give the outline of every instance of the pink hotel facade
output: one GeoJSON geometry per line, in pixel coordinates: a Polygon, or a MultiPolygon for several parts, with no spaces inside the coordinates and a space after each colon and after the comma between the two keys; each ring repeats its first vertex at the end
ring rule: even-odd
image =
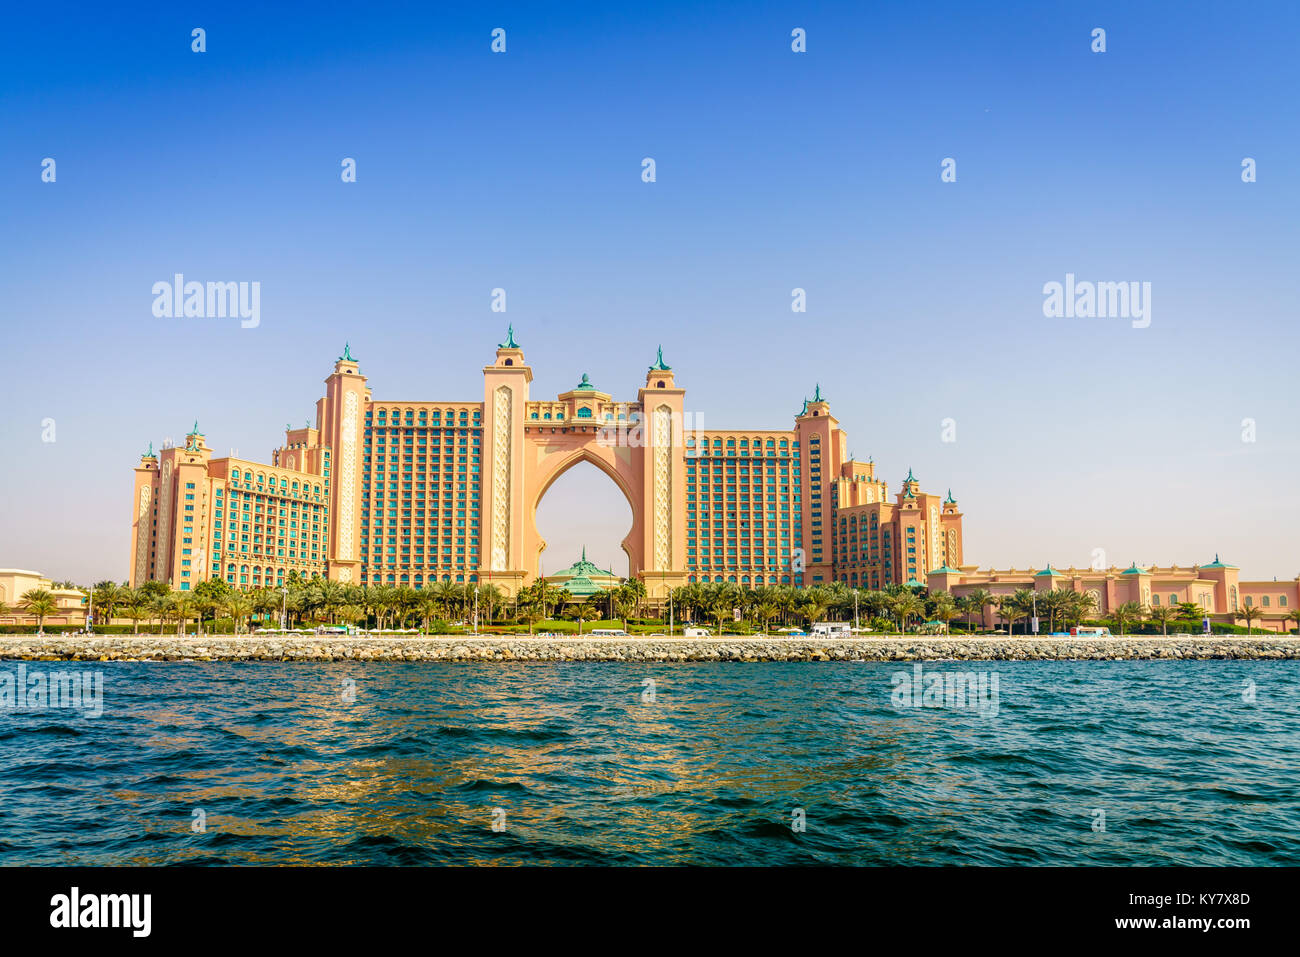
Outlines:
{"type": "Polygon", "coordinates": [[[535,525],[536,506],[552,484],[571,467],[587,461],[610,477],[628,499],[634,519],[622,546],[652,601],[665,599],[668,589],[692,582],[731,582],[743,587],[843,583],[860,589],[915,582],[960,593],[976,588],[1071,587],[1098,591],[1102,610],[1131,597],[1208,596],[1219,614],[1252,595],[1273,610],[1296,607],[1296,581],[1264,591],[1236,581],[1231,566],[1067,575],[981,571],[963,564],[962,514],[953,496],[924,492],[910,471],[892,499],[874,464],[849,458],[846,437],[818,388],[787,428],[770,430],[691,428],[682,390],[660,353],[633,400],[619,400],[583,380],[554,399],[534,399],[529,392],[533,374],[511,332],[484,371],[483,395],[472,402],[376,400],[349,349],[334,363],[311,426],[288,428],[269,465],[235,457],[214,457],[196,423],[183,445],[147,451],[134,471],[129,583],[160,580],[181,591],[214,577],[243,588],[280,587],[292,573],[363,585],[423,586],[438,581],[493,583],[509,595],[538,578],[544,542],[535,525]]]}

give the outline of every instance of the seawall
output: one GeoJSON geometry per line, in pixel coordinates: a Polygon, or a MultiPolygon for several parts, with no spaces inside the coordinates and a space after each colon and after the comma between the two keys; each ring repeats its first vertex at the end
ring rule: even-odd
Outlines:
{"type": "Polygon", "coordinates": [[[123,661],[338,661],[342,660],[419,661],[541,660],[546,661],[823,661],[1002,660],[1071,660],[1300,659],[1300,636],[1113,637],[1100,639],[979,637],[759,638],[546,638],[522,636],[374,636],[326,637],[222,636],[186,637],[150,635],[105,637],[0,635],[0,659],[123,661]]]}

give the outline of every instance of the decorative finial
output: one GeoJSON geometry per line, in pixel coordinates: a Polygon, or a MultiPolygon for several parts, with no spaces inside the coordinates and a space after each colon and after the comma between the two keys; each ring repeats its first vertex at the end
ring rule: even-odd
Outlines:
{"type": "Polygon", "coordinates": [[[339,361],[355,362],[356,361],[350,352],[350,343],[345,342],[345,348],[342,356],[339,357],[339,361]]]}
{"type": "Polygon", "coordinates": [[[907,477],[905,480],[906,483],[910,483],[915,481],[913,474],[912,468],[909,466],[909,472],[907,477]]]}
{"type": "Polygon", "coordinates": [[[290,423],[286,423],[286,432],[292,431],[292,427],[290,423]]]}
{"type": "Polygon", "coordinates": [[[649,367],[649,371],[671,371],[671,367],[667,366],[663,358],[662,349],[662,345],[658,346],[657,359],[655,364],[649,367]]]}
{"type": "Polygon", "coordinates": [[[507,342],[498,344],[498,348],[509,349],[517,349],[519,348],[513,336],[513,325],[509,323],[508,328],[507,342]]]}
{"type": "Polygon", "coordinates": [[[199,431],[197,423],[197,418],[194,423],[190,434],[199,434],[199,431]]]}
{"type": "Polygon", "coordinates": [[[581,559],[584,563],[586,561],[585,544],[582,549],[581,559]]]}
{"type": "Polygon", "coordinates": [[[154,458],[155,456],[153,449],[152,442],[150,441],[148,446],[148,450],[144,457],[147,458],[154,458]]]}
{"type": "Polygon", "coordinates": [[[812,401],[817,402],[823,402],[824,400],[822,397],[819,383],[815,385],[815,390],[814,395],[812,401]]]}

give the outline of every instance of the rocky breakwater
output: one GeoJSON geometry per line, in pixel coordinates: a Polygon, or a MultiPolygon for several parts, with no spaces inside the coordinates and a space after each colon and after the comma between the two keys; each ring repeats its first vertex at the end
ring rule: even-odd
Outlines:
{"type": "Polygon", "coordinates": [[[891,636],[838,639],[769,637],[671,638],[663,637],[561,638],[518,636],[292,636],[62,636],[0,635],[0,658],[15,660],[150,661],[484,661],[734,661],[1095,660],[1300,659],[1300,638],[1289,636],[1112,637],[1099,639],[1002,637],[933,637],[891,636]]]}

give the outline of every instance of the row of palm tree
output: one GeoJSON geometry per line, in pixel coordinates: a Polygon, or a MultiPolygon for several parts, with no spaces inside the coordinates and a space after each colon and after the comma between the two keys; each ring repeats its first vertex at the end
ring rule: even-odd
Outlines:
{"type": "Polygon", "coordinates": [[[749,588],[730,583],[692,583],[673,590],[671,594],[675,615],[685,621],[711,622],[721,632],[725,621],[743,621],[762,631],[769,631],[775,623],[781,627],[812,624],[819,621],[865,621],[876,630],[898,628],[904,630],[914,621],[937,621],[946,625],[960,618],[981,615],[992,600],[988,593],[959,597],[940,591],[927,594],[903,585],[891,585],[882,590],[855,590],[840,581],[825,585],[802,586],[774,585],[749,588]]]}
{"type": "MultiPolygon", "coordinates": [[[[133,621],[138,634],[140,622],[175,623],[179,634],[194,620],[201,635],[207,622],[230,618],[237,632],[249,629],[255,619],[294,627],[307,622],[356,625],[381,629],[419,627],[426,632],[433,623],[475,618],[478,624],[512,623],[533,625],[561,614],[579,621],[641,617],[646,599],[645,583],[636,577],[580,603],[541,578],[509,599],[493,584],[437,582],[424,589],[384,585],[362,586],[292,575],[283,587],[238,589],[219,579],[201,582],[191,591],[173,591],[163,582],[147,582],[135,588],[105,580],[84,591],[98,622],[124,617],[133,621]]],[[[1010,632],[1033,615],[1046,619],[1048,632],[1093,618],[1097,611],[1095,596],[1085,592],[1023,589],[998,597],[981,588],[957,597],[943,591],[930,592],[897,584],[878,590],[858,590],[836,581],[827,585],[742,587],[732,583],[693,583],[672,590],[671,599],[677,620],[713,623],[720,632],[725,621],[743,621],[758,630],[828,620],[865,622],[875,630],[907,630],[912,623],[964,621],[970,631],[991,606],[1010,632]]],[[[1163,634],[1174,624],[1197,625],[1205,612],[1194,603],[1149,607],[1130,601],[1113,608],[1105,617],[1122,634],[1145,619],[1160,625],[1163,634]]],[[[39,629],[58,606],[49,590],[33,589],[23,595],[17,609],[37,619],[39,629]]],[[[1263,611],[1247,606],[1237,610],[1250,632],[1263,611]]],[[[1300,625],[1300,608],[1286,616],[1300,625]]]]}

